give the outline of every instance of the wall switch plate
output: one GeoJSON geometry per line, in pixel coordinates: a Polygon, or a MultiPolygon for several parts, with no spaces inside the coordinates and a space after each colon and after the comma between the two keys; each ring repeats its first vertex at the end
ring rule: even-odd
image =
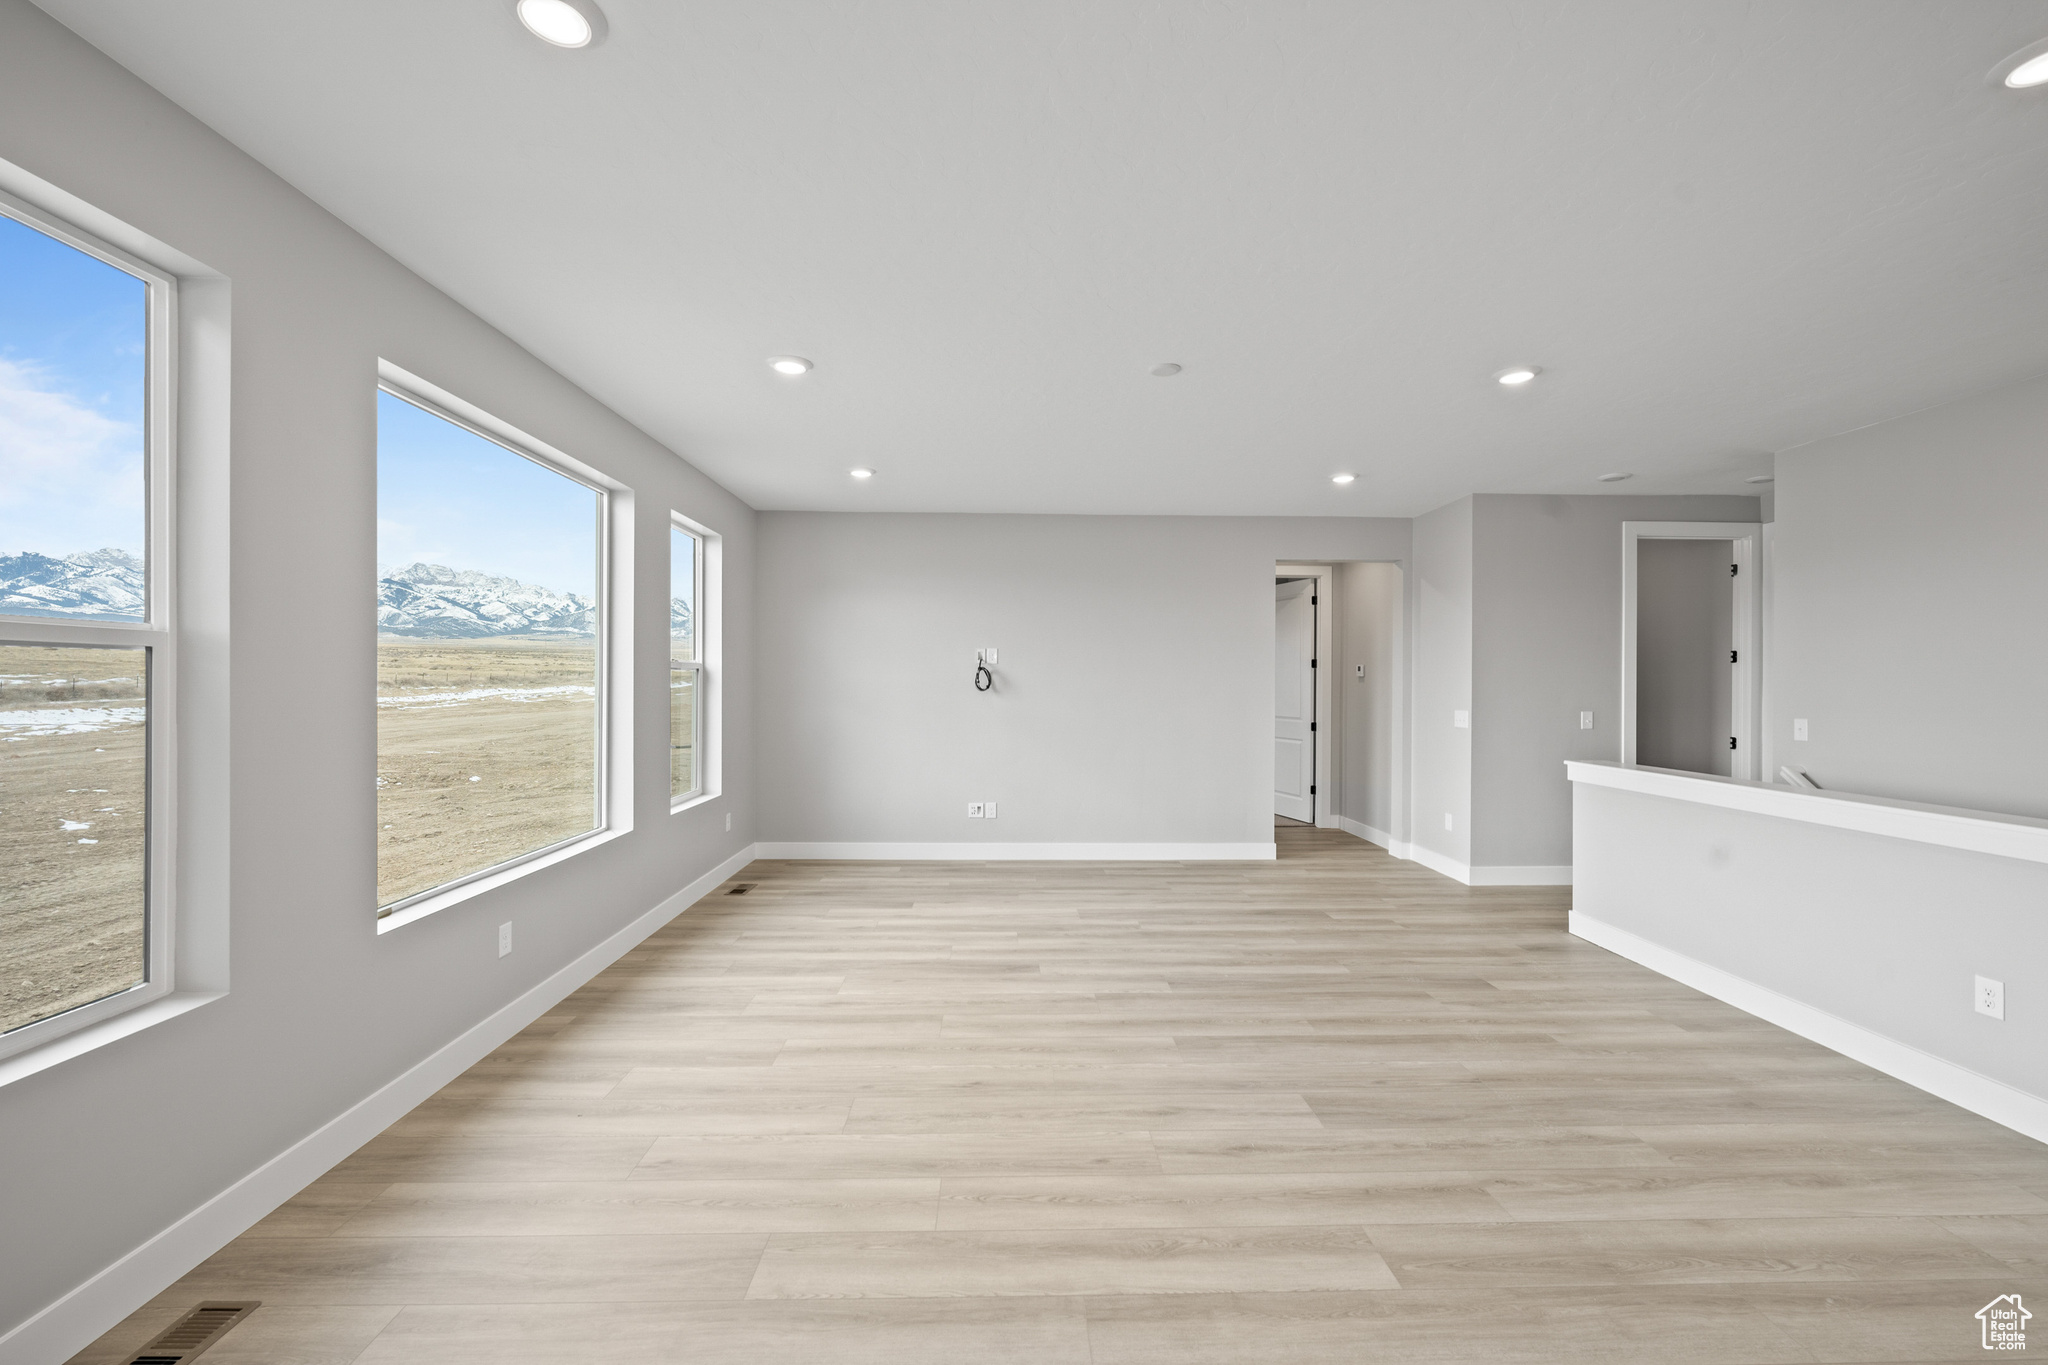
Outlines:
{"type": "Polygon", "coordinates": [[[1447,811],[1444,815],[1444,827],[1447,832],[1453,830],[1454,826],[1453,814],[1447,811]]]}
{"type": "Polygon", "coordinates": [[[984,818],[984,803],[967,803],[967,818],[984,818]]]}
{"type": "Polygon", "coordinates": [[[1594,728],[1594,711],[1581,711],[1579,715],[1579,729],[1584,730],[1590,730],[1594,728]]]}
{"type": "Polygon", "coordinates": [[[726,812],[724,819],[724,827],[725,831],[730,832],[732,828],[732,813],[726,812]]]}
{"type": "Polygon", "coordinates": [[[1793,719],[1793,740],[1798,741],[1805,741],[1809,740],[1808,719],[1793,719]]]}
{"type": "Polygon", "coordinates": [[[512,949],[512,923],[504,923],[499,926],[498,935],[498,956],[502,958],[510,953],[512,949]]]}
{"type": "Polygon", "coordinates": [[[2004,983],[1979,976],[1974,977],[1974,1007],[1977,1012],[1999,1020],[2004,1020],[2004,983]]]}
{"type": "Polygon", "coordinates": [[[1362,663],[1354,665],[1354,671],[1356,679],[1363,681],[1365,674],[1365,667],[1362,663]]]}
{"type": "Polygon", "coordinates": [[[1453,722],[1455,728],[1470,728],[1470,712],[1466,710],[1455,710],[1453,722]]]}
{"type": "Polygon", "coordinates": [[[985,802],[983,808],[983,812],[984,818],[993,820],[997,818],[997,803],[993,802],[985,802]]]}

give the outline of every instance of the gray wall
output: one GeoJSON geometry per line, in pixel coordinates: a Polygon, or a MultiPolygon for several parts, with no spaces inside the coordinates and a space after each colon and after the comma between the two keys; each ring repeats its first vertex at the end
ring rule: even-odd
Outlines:
{"type": "Polygon", "coordinates": [[[759,514],[759,670],[762,839],[780,842],[1270,842],[1271,835],[1274,562],[1405,557],[1409,523],[1395,520],[769,513],[759,514]],[[976,649],[1000,650],[995,691],[979,694],[970,686],[976,649]],[[967,820],[966,802],[996,800],[998,821],[967,820]]]}
{"type": "MultiPolygon", "coordinates": [[[[1472,862],[1472,730],[1454,728],[1454,712],[1473,709],[1474,618],[1473,613],[1474,500],[1468,497],[1414,520],[1411,595],[1413,609],[1411,745],[1412,842],[1456,864],[1472,862]],[[1443,828],[1449,813],[1453,828],[1443,828]]],[[[1483,713],[1472,718],[1475,726],[1490,723],[1483,713]]]]}
{"type": "Polygon", "coordinates": [[[2048,815],[2048,593],[2048,379],[1918,413],[1782,454],[1777,463],[1778,518],[1773,549],[1773,624],[1766,702],[1776,761],[1803,767],[1830,789],[2039,817],[2048,815]],[[1791,741],[1794,717],[1810,720],[1810,741],[1791,741]]]}
{"type": "Polygon", "coordinates": [[[1732,541],[1643,539],[1637,546],[1637,624],[1636,761],[1643,765],[1728,776],[1731,770],[1733,609],[1732,541]]]}
{"type": "Polygon", "coordinates": [[[1337,678],[1334,685],[1340,780],[1338,815],[1399,840],[1405,835],[1400,807],[1399,752],[1402,677],[1399,669],[1404,622],[1405,577],[1397,563],[1349,563],[1337,565],[1333,596],[1339,613],[1337,678]]]}
{"type": "Polygon", "coordinates": [[[0,1332],[18,1324],[720,862],[752,840],[748,693],[752,512],[35,9],[0,0],[0,155],[225,274],[233,307],[230,709],[232,992],[224,999],[0,1088],[0,1332]],[[382,355],[616,476],[637,490],[635,706],[654,722],[635,729],[637,827],[631,835],[381,937],[374,919],[374,390],[382,355]],[[675,505],[727,536],[726,799],[671,818],[666,803],[666,512],[675,505]],[[516,923],[516,952],[496,958],[495,928],[516,923]]]}
{"type": "MultiPolygon", "coordinates": [[[[1708,496],[1481,496],[1474,499],[1472,639],[1475,746],[1472,759],[1474,866],[1560,866],[1572,864],[1570,790],[1562,767],[1564,760],[1619,758],[1622,521],[1640,520],[1754,522],[1760,513],[1756,498],[1708,496]],[[1595,729],[1578,729],[1580,711],[1595,711],[1595,729]]],[[[1422,699],[1417,706],[1418,725],[1452,704],[1422,699]]],[[[1418,806],[1418,828],[1429,824],[1418,806]]]]}
{"type": "MultiPolygon", "coordinates": [[[[2048,995],[2048,866],[1601,787],[1576,788],[1578,860],[1574,910],[1820,1010],[2037,1096],[2048,1096],[2048,1012],[2019,1005],[2048,995]],[[1977,973],[2005,983],[2008,1015],[2002,1022],[1973,1012],[1970,992],[1977,973]]],[[[1824,1103],[1826,1082],[1812,1076],[1800,1082],[1808,1099],[1824,1103]]]]}

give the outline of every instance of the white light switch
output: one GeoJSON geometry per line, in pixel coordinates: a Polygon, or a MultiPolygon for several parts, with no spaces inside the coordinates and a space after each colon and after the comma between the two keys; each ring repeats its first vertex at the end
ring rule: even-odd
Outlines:
{"type": "Polygon", "coordinates": [[[1453,723],[1455,728],[1470,728],[1470,712],[1466,710],[1455,710],[1453,723]]]}
{"type": "Polygon", "coordinates": [[[504,923],[499,926],[498,939],[498,956],[502,958],[510,953],[512,949],[512,923],[504,923]]]}
{"type": "Polygon", "coordinates": [[[1594,728],[1594,711],[1581,711],[1579,715],[1579,729],[1584,730],[1590,730],[1594,728]]]}
{"type": "Polygon", "coordinates": [[[1798,741],[1807,741],[1809,738],[1808,719],[1793,719],[1793,740],[1798,741]]]}
{"type": "Polygon", "coordinates": [[[1359,680],[1363,680],[1365,676],[1365,666],[1361,663],[1354,666],[1355,677],[1359,680]]]}
{"type": "Polygon", "coordinates": [[[967,803],[967,818],[984,818],[984,803],[967,803]]]}

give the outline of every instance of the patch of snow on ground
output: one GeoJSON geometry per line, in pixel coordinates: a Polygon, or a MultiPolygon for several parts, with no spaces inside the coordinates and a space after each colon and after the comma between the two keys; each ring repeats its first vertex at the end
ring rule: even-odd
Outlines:
{"type": "Polygon", "coordinates": [[[0,732],[10,740],[59,735],[92,733],[124,726],[143,724],[146,708],[139,706],[121,707],[77,707],[0,711],[0,732]]]}
{"type": "Polygon", "coordinates": [[[541,688],[484,688],[453,692],[406,694],[378,697],[377,706],[404,709],[459,706],[482,700],[499,699],[526,702],[571,695],[595,696],[595,687],[567,685],[541,688]]]}

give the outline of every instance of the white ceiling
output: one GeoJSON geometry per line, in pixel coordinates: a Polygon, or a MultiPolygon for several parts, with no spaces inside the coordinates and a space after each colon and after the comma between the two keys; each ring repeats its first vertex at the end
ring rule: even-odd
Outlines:
{"type": "Polygon", "coordinates": [[[1472,492],[1590,492],[1610,469],[1638,475],[1612,491],[1742,492],[1772,451],[2048,370],[2048,90],[2018,95],[1986,82],[1996,61],[2048,33],[2048,0],[1490,0],[893,0],[605,0],[610,40],[580,53],[547,48],[516,25],[510,0],[39,0],[41,6],[730,489],[760,508],[1411,515],[1472,492]],[[1546,367],[1528,392],[1503,392],[1489,376],[1512,361],[1546,367]],[[802,381],[777,380],[762,358],[791,351],[818,362],[802,381]]]}

